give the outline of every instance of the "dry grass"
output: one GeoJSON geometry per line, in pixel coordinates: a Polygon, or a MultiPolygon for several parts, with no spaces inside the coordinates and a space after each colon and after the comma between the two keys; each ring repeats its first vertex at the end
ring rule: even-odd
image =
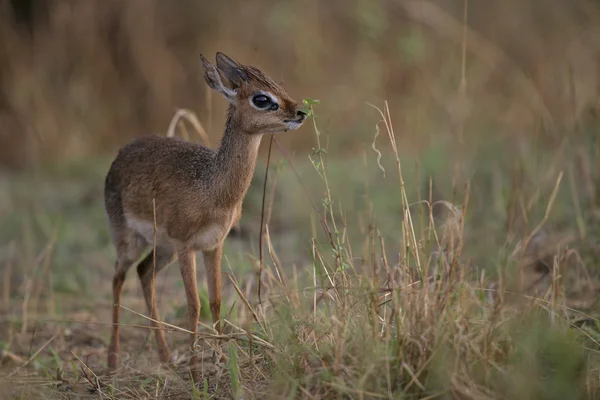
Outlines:
{"type": "MultiPolygon", "coordinates": [[[[30,315],[31,303],[40,304],[44,277],[54,243],[53,238],[39,256],[32,277],[24,282],[26,297],[6,309],[21,310],[21,314],[7,314],[8,339],[4,346],[2,381],[10,398],[308,398],[457,398],[466,399],[543,398],[596,398],[599,388],[597,319],[579,297],[594,301],[598,284],[585,265],[573,270],[574,250],[548,239],[545,225],[556,201],[563,175],[559,173],[551,189],[542,219],[510,252],[494,278],[467,262],[463,255],[465,218],[469,211],[469,187],[457,204],[432,198],[416,203],[407,194],[401,159],[395,144],[390,112],[386,106],[381,112],[382,126],[393,150],[392,158],[399,181],[402,211],[399,223],[398,261],[390,262],[385,240],[375,225],[361,242],[358,256],[348,232],[354,228],[334,209],[336,201],[329,186],[327,153],[318,147],[310,159],[325,192],[321,208],[308,196],[324,240],[312,242],[312,265],[303,274],[280,263],[268,226],[265,232],[264,288],[263,303],[258,302],[255,282],[245,274],[242,281],[228,273],[227,293],[230,306],[225,314],[225,333],[219,336],[204,322],[194,350],[201,354],[204,382],[194,388],[188,378],[185,335],[173,340],[180,355],[170,367],[156,365],[147,317],[123,306],[142,323],[125,324],[125,360],[119,373],[107,376],[104,364],[106,341],[95,333],[108,318],[107,309],[71,317],[67,311],[58,316],[30,315]],[[428,205],[442,205],[444,212],[428,205]]],[[[171,337],[189,332],[176,322],[167,325],[171,337]]],[[[318,144],[323,139],[314,120],[318,144]]]]}
{"type": "Polygon", "coordinates": [[[49,167],[0,176],[0,398],[192,399],[322,399],[592,399],[600,397],[600,334],[598,292],[600,288],[600,147],[597,133],[598,31],[600,12],[594,2],[549,0],[545,7],[515,0],[497,2],[392,1],[376,3],[307,0],[301,6],[284,2],[236,3],[236,7],[183,0],[173,7],[150,1],[67,2],[54,2],[46,25],[35,27],[32,37],[22,36],[14,24],[0,22],[0,60],[7,68],[0,70],[0,163],[24,168],[42,164],[49,167]],[[116,376],[107,374],[105,363],[109,324],[112,260],[101,202],[101,184],[107,161],[85,157],[111,150],[137,132],[154,131],[215,144],[223,109],[203,91],[195,53],[219,49],[284,74],[291,93],[322,99],[312,125],[313,134],[282,137],[274,144],[268,185],[260,168],[246,202],[241,238],[229,238],[224,261],[224,334],[218,338],[208,322],[206,291],[201,291],[201,329],[194,350],[201,355],[204,381],[194,388],[189,380],[185,306],[176,268],[162,273],[158,291],[176,360],[171,366],[158,365],[151,333],[138,283],[130,277],[123,302],[122,365],[116,376]],[[262,272],[262,298],[257,297],[259,268],[262,272]],[[78,165],[58,161],[85,158],[78,165]],[[263,46],[265,31],[274,42],[263,46]]]}

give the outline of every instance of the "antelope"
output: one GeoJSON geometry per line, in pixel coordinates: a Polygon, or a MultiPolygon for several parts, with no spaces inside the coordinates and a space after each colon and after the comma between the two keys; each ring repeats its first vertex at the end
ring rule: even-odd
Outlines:
{"type": "MultiPolygon", "coordinates": [[[[241,217],[242,202],[252,179],[260,143],[263,134],[299,129],[307,115],[299,104],[268,76],[253,66],[242,65],[219,51],[216,55],[216,68],[201,54],[205,80],[209,87],[223,95],[229,103],[223,136],[217,151],[178,138],[152,135],[137,138],[122,147],[110,167],[105,180],[104,198],[111,236],[117,254],[113,283],[113,320],[111,341],[108,350],[108,369],[114,371],[119,363],[119,328],[121,293],[128,269],[139,259],[143,252],[153,249],[136,266],[154,331],[160,362],[169,363],[170,353],[157,309],[155,289],[156,275],[173,261],[178,260],[186,294],[192,346],[196,335],[200,306],[197,289],[195,251],[202,251],[208,286],[210,307],[214,329],[221,334],[220,314],[221,298],[221,260],[224,240],[231,228],[241,217]]],[[[192,349],[190,364],[194,382],[200,378],[197,370],[198,358],[192,349]]]]}

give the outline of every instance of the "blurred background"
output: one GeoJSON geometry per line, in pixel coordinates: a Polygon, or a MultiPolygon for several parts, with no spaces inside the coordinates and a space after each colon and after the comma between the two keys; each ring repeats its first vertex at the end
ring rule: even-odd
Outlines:
{"type": "MultiPolygon", "coordinates": [[[[330,139],[343,153],[355,153],[372,139],[376,114],[365,102],[380,104],[388,100],[399,142],[417,151],[442,137],[451,141],[486,136],[511,140],[538,134],[542,144],[554,143],[597,108],[600,37],[600,11],[597,0],[586,0],[420,1],[384,0],[229,1],[225,2],[136,0],[79,1],[75,0],[1,0],[0,13],[0,165],[4,168],[22,168],[112,151],[136,135],[165,132],[177,108],[187,108],[197,113],[214,144],[221,133],[225,101],[209,97],[200,69],[199,53],[214,59],[215,51],[223,51],[241,62],[256,65],[284,83],[295,98],[320,98],[321,129],[331,131],[330,139]]],[[[314,139],[306,130],[280,138],[298,153],[312,147],[314,139]]]]}
{"type": "MultiPolygon", "coordinates": [[[[381,258],[399,271],[413,263],[406,255],[402,189],[413,213],[417,241],[430,261],[446,250],[487,289],[519,269],[529,273],[527,285],[547,294],[560,279],[566,306],[599,316],[600,268],[600,0],[221,0],[0,0],[0,312],[0,347],[22,355],[35,348],[31,332],[46,331],[34,338],[49,338],[55,326],[66,329],[59,348],[64,359],[72,359],[71,349],[78,346],[88,365],[103,367],[112,299],[111,281],[116,254],[109,238],[103,204],[103,179],[118,148],[135,137],[152,133],[165,135],[178,108],[196,114],[215,149],[222,133],[227,103],[204,84],[199,54],[213,60],[218,50],[245,64],[255,65],[283,85],[294,99],[320,99],[314,110],[320,144],[311,120],[296,132],[278,135],[273,149],[266,201],[266,219],[273,248],[265,249],[265,263],[282,267],[291,276],[305,276],[312,287],[315,248],[323,255],[323,265],[336,255],[318,221],[326,209],[337,222],[353,270],[360,272],[371,260],[381,268],[381,258]],[[433,242],[425,200],[448,201],[432,215],[444,225],[444,216],[460,215],[459,247],[429,248],[433,242]],[[396,158],[379,110],[388,105],[403,176],[400,183],[396,158]],[[536,232],[525,261],[514,263],[520,240],[536,232]],[[320,146],[326,148],[327,186],[317,171],[320,146]],[[62,326],[52,320],[88,321],[62,326]]],[[[268,138],[264,139],[253,183],[245,200],[241,229],[226,242],[223,272],[232,272],[249,299],[255,302],[258,241],[268,138]]],[[[178,268],[168,268],[158,281],[159,305],[164,320],[185,327],[187,310],[178,268]]],[[[146,311],[138,281],[130,272],[122,304],[139,312],[146,311]]],[[[125,328],[123,345],[137,355],[146,354],[139,344],[149,332],[125,328]]],[[[224,278],[224,309],[247,314],[243,305],[235,308],[232,284],[224,278]]],[[[184,120],[175,134],[201,141],[193,126],[184,120]]],[[[201,281],[202,319],[209,321],[206,286],[201,281]]],[[[126,312],[123,323],[148,324],[141,317],[126,312]]],[[[600,340],[597,327],[587,335],[600,340]]],[[[199,280],[204,280],[204,268],[198,267],[199,280]]],[[[47,376],[57,376],[49,366],[47,376]]],[[[569,385],[581,386],[569,377],[569,385]]]]}
{"type": "MultiPolygon", "coordinates": [[[[198,54],[213,58],[218,50],[243,63],[257,66],[283,84],[294,99],[320,99],[314,113],[328,154],[329,183],[340,214],[357,244],[362,242],[370,224],[392,239],[391,257],[397,260],[402,210],[394,156],[377,107],[388,105],[410,201],[429,199],[463,203],[467,181],[471,192],[464,242],[478,239],[469,255],[479,266],[496,266],[498,254],[513,226],[518,226],[517,240],[542,220],[560,171],[565,178],[559,188],[556,208],[546,218],[563,237],[584,239],[588,248],[598,249],[590,232],[597,232],[600,171],[597,116],[600,85],[600,3],[593,0],[496,1],[308,0],[301,2],[283,0],[208,2],[197,0],[160,1],[156,0],[1,0],[0,9],[0,209],[4,258],[15,261],[26,272],[36,262],[35,256],[50,240],[58,240],[53,263],[69,277],[81,273],[83,283],[93,278],[79,265],[94,262],[109,276],[113,257],[104,219],[102,193],[104,175],[118,148],[134,137],[151,133],[165,134],[176,111],[182,107],[196,114],[215,149],[222,132],[227,103],[204,84],[198,54]]],[[[310,236],[320,235],[306,192],[317,205],[325,190],[309,158],[318,143],[310,123],[300,130],[277,138],[296,164],[294,174],[275,146],[268,220],[274,239],[289,245],[282,258],[300,263],[308,261],[310,236]]],[[[242,229],[250,239],[250,254],[256,253],[266,149],[265,139],[254,182],[246,200],[242,229]]],[[[200,141],[191,124],[176,133],[200,141]]],[[[81,290],[88,286],[81,282],[74,285],[81,290]]]]}
{"type": "MultiPolygon", "coordinates": [[[[67,285],[75,292],[87,289],[95,273],[110,276],[114,254],[106,230],[102,196],[104,176],[117,149],[135,136],[165,133],[177,109],[185,108],[198,116],[214,149],[222,133],[227,102],[207,89],[202,76],[199,53],[211,58],[220,50],[241,62],[257,66],[283,84],[295,99],[320,99],[314,110],[323,145],[328,151],[328,170],[335,209],[359,249],[371,225],[391,240],[389,257],[398,263],[402,210],[395,158],[377,107],[388,105],[410,203],[423,199],[446,200],[460,206],[469,197],[464,243],[473,245],[465,253],[478,267],[498,269],[498,256],[543,220],[562,240],[588,250],[595,265],[599,247],[600,151],[597,114],[600,83],[600,3],[593,0],[496,1],[310,0],[299,2],[282,0],[209,2],[197,0],[160,1],[156,0],[1,0],[0,9],[0,172],[1,255],[15,264],[13,276],[38,275],[39,252],[52,242],[54,250],[49,269],[62,275],[56,286],[67,285]],[[554,188],[558,192],[550,213],[549,199],[554,188]]],[[[287,156],[275,147],[267,214],[273,240],[283,247],[283,261],[310,264],[310,238],[321,234],[311,203],[319,205],[325,188],[308,157],[315,157],[316,135],[310,123],[299,131],[277,136],[287,156]]],[[[246,200],[242,228],[249,247],[232,253],[250,275],[257,248],[265,164],[266,139],[253,184],[246,200]]],[[[189,123],[186,131],[190,140],[201,141],[189,123]]],[[[23,283],[12,285],[10,292],[23,293],[23,283]]]]}

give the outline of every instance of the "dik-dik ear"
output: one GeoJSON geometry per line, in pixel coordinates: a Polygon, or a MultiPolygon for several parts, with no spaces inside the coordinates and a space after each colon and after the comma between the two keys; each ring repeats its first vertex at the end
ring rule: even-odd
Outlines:
{"type": "Polygon", "coordinates": [[[232,83],[236,88],[241,86],[243,82],[247,82],[248,78],[241,65],[224,54],[218,51],[216,55],[216,60],[217,68],[224,73],[224,74],[232,83]]]}
{"type": "Polygon", "coordinates": [[[233,87],[229,87],[224,84],[223,76],[216,67],[209,62],[201,53],[200,57],[202,61],[204,72],[204,77],[207,84],[213,89],[217,91],[223,95],[230,103],[233,103],[237,95],[236,91],[233,87]]]}

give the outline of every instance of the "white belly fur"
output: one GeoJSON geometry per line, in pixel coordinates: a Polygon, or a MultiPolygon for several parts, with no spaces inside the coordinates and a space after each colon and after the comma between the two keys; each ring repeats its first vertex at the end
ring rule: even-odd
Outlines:
{"type": "Polygon", "coordinates": [[[224,239],[226,232],[221,225],[215,224],[210,224],[203,229],[194,236],[191,241],[190,246],[195,249],[202,250],[211,250],[218,246],[224,239]]]}
{"type": "MultiPolygon", "coordinates": [[[[154,243],[154,223],[131,216],[126,216],[127,226],[140,235],[151,245],[154,243]]],[[[169,239],[166,231],[162,228],[157,226],[156,231],[156,244],[159,245],[169,243],[169,239]]]]}
{"type": "MultiPolygon", "coordinates": [[[[211,250],[218,246],[224,239],[230,227],[225,227],[221,224],[213,223],[205,226],[203,229],[196,233],[186,245],[190,248],[198,250],[211,250]]],[[[144,220],[131,216],[126,216],[127,223],[128,227],[135,231],[145,239],[150,245],[154,245],[154,226],[152,222],[144,220]]],[[[157,226],[156,231],[156,246],[174,243],[168,235],[165,229],[157,226]]]]}

